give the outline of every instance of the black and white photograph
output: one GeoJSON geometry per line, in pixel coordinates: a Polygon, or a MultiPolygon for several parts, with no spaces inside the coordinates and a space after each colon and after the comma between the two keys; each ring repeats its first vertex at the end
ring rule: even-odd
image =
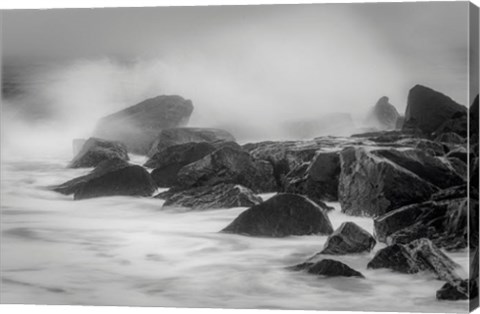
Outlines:
{"type": "Polygon", "coordinates": [[[479,7],[467,1],[427,2],[272,4],[88,8],[1,9],[1,96],[0,243],[2,304],[15,304],[334,311],[468,313],[478,307],[479,143],[479,7]]]}

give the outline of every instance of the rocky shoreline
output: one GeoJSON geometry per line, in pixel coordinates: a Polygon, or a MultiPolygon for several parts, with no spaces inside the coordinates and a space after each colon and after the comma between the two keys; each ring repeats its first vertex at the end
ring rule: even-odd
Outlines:
{"type": "Polygon", "coordinates": [[[299,141],[271,141],[240,145],[229,131],[209,128],[191,128],[186,126],[193,109],[193,103],[178,96],[158,96],[109,116],[100,121],[93,137],[84,142],[69,167],[95,167],[89,174],[51,188],[57,192],[73,196],[75,200],[106,196],[121,195],[165,199],[163,206],[202,210],[237,207],[249,207],[220,232],[256,237],[284,237],[292,235],[330,235],[324,248],[312,258],[288,269],[320,276],[340,276],[364,278],[360,271],[329,257],[345,254],[358,254],[371,251],[378,241],[389,245],[378,251],[368,265],[370,269],[386,268],[403,273],[429,272],[446,283],[435,295],[440,301],[478,298],[478,276],[462,279],[456,272],[457,265],[442,252],[467,249],[476,257],[471,260],[474,269],[478,263],[478,95],[470,108],[458,104],[447,96],[419,84],[410,90],[405,116],[401,116],[386,97],[382,97],[369,114],[368,121],[374,121],[375,128],[366,133],[343,137],[328,136],[299,141]],[[372,217],[374,224],[373,236],[352,222],[347,222],[334,231],[328,217],[329,207],[324,202],[339,201],[343,213],[352,216],[372,217]],[[146,154],[150,159],[142,166],[129,164],[128,153],[146,154]],[[278,193],[268,200],[262,201],[258,193],[278,193]],[[169,187],[169,191],[154,195],[158,187],[169,187]]]}

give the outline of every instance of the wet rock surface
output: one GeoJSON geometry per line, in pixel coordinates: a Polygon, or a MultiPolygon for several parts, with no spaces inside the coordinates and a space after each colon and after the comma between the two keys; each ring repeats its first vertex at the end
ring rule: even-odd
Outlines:
{"type": "Polygon", "coordinates": [[[345,222],[330,235],[325,244],[323,250],[319,254],[341,255],[368,252],[372,250],[376,243],[376,242],[373,236],[353,222],[345,222]]]}
{"type": "Polygon", "coordinates": [[[69,164],[68,168],[82,168],[95,167],[103,161],[113,159],[121,159],[127,161],[129,160],[127,149],[125,145],[119,142],[111,141],[104,140],[99,138],[89,138],[81,147],[78,153],[69,164]]]}
{"type": "Polygon", "coordinates": [[[222,232],[239,234],[253,236],[278,237],[284,237],[292,235],[312,235],[316,234],[327,235],[333,232],[332,226],[327,214],[317,204],[305,197],[294,194],[278,194],[268,200],[252,207],[240,214],[232,223],[222,230],[222,232]]]}
{"type": "Polygon", "coordinates": [[[320,261],[315,263],[304,263],[287,268],[294,271],[304,271],[310,274],[321,276],[330,277],[352,277],[365,278],[361,273],[355,270],[343,263],[335,260],[329,259],[324,259],[320,261]]]}

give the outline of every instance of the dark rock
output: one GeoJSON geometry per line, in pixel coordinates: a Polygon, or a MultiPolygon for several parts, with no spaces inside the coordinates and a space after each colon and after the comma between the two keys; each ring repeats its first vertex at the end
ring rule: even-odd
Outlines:
{"type": "Polygon", "coordinates": [[[402,129],[405,121],[405,117],[403,116],[399,116],[397,119],[395,127],[395,129],[400,130],[402,129]]]}
{"type": "Polygon", "coordinates": [[[375,217],[405,205],[422,201],[428,199],[438,188],[414,174],[410,171],[394,163],[390,160],[369,152],[363,148],[347,148],[340,152],[341,167],[341,171],[339,179],[339,199],[343,212],[350,215],[365,216],[375,217]]]}
{"type": "Polygon", "coordinates": [[[414,139],[416,140],[420,138],[424,138],[426,136],[415,130],[406,129],[408,130],[379,131],[371,132],[356,134],[351,135],[351,137],[356,138],[365,138],[371,141],[378,143],[393,143],[401,140],[410,139],[414,139]]]}
{"type": "Polygon", "coordinates": [[[440,132],[439,129],[445,123],[457,116],[466,116],[467,108],[455,102],[451,98],[429,88],[419,85],[415,85],[410,91],[408,96],[407,105],[405,116],[405,121],[402,130],[411,129],[418,129],[429,135],[432,133],[437,131],[438,134],[443,133],[448,130],[446,125],[440,132]]]}
{"type": "Polygon", "coordinates": [[[390,130],[395,129],[397,124],[397,120],[399,117],[399,113],[393,105],[389,103],[388,97],[384,96],[379,99],[374,107],[368,115],[367,119],[367,123],[372,124],[376,127],[383,130],[390,130]]]}
{"type": "Polygon", "coordinates": [[[433,156],[442,156],[446,154],[446,149],[444,145],[440,143],[433,141],[425,139],[415,138],[407,138],[395,142],[397,145],[405,147],[410,147],[424,152],[433,156]]]}
{"type": "Polygon", "coordinates": [[[299,168],[295,168],[292,172],[288,173],[284,180],[284,191],[288,193],[295,193],[305,195],[314,201],[318,203],[322,201],[338,201],[338,191],[340,168],[340,158],[338,152],[318,152],[310,164],[302,164],[299,168]]]}
{"type": "Polygon", "coordinates": [[[259,160],[254,160],[247,152],[229,147],[223,147],[200,159],[187,165],[182,168],[178,173],[177,180],[181,188],[185,189],[202,186],[210,186],[222,183],[230,183],[239,184],[251,189],[256,193],[265,192],[275,192],[276,186],[273,175],[273,170],[271,166],[268,162],[259,160]]]}
{"type": "Polygon", "coordinates": [[[354,277],[365,278],[361,273],[338,261],[329,259],[324,259],[320,261],[315,263],[304,263],[288,268],[288,269],[296,271],[305,271],[310,274],[328,277],[354,277]]]}
{"type": "Polygon", "coordinates": [[[458,147],[451,148],[447,154],[446,153],[446,157],[451,158],[457,158],[464,162],[466,164],[468,163],[469,153],[465,147],[461,146],[456,146],[458,147]]]}
{"type": "Polygon", "coordinates": [[[370,269],[377,269],[384,268],[391,269],[397,272],[404,273],[416,273],[420,271],[419,267],[414,260],[405,246],[400,244],[394,244],[389,246],[378,251],[372,260],[368,263],[367,268],[370,269]]]}
{"type": "Polygon", "coordinates": [[[452,283],[459,282],[460,278],[454,270],[459,266],[454,262],[439,249],[428,239],[419,239],[413,241],[406,245],[396,244],[389,246],[377,252],[374,258],[368,263],[367,267],[372,269],[385,268],[391,269],[398,272],[407,273],[416,273],[420,271],[428,271],[436,275],[437,278],[452,283]]]}
{"type": "Polygon", "coordinates": [[[152,172],[151,175],[153,179],[159,187],[170,187],[178,185],[177,179],[177,175],[181,168],[204,157],[217,149],[215,146],[210,143],[202,142],[192,142],[168,147],[160,152],[156,153],[153,157],[149,159],[145,165],[146,167],[155,168],[152,172]]]}
{"type": "MultiPolygon", "coordinates": [[[[473,144],[477,144],[479,143],[479,96],[477,93],[477,95],[469,109],[470,120],[469,129],[469,135],[470,143],[473,144]]],[[[478,145],[477,145],[476,152],[477,157],[478,155],[478,145]]]]}
{"type": "Polygon", "coordinates": [[[330,235],[325,244],[323,249],[320,254],[342,255],[346,254],[355,253],[370,252],[376,244],[376,242],[372,235],[354,223],[352,222],[344,222],[334,233],[330,235]]]}
{"type": "Polygon", "coordinates": [[[193,110],[192,102],[179,96],[160,96],[151,98],[101,119],[98,124],[94,133],[96,137],[124,142],[130,152],[146,155],[150,149],[152,144],[161,130],[186,125],[193,110]]]}
{"type": "Polygon", "coordinates": [[[449,249],[455,249],[467,247],[467,238],[468,226],[466,216],[468,215],[466,197],[457,197],[457,193],[462,193],[458,190],[452,189],[443,193],[437,193],[433,197],[438,200],[408,205],[389,212],[381,216],[374,219],[375,235],[377,240],[391,244],[394,243],[406,243],[416,239],[425,237],[431,239],[436,245],[449,249]]]}
{"type": "Polygon", "coordinates": [[[457,175],[463,179],[463,181],[467,182],[468,178],[468,168],[467,164],[458,158],[454,157],[447,158],[447,159],[450,165],[457,175]]]}
{"type": "Polygon", "coordinates": [[[187,128],[175,128],[165,129],[159,132],[156,137],[155,140],[148,153],[148,157],[153,157],[156,153],[161,152],[171,146],[195,142],[198,143],[203,142],[210,143],[235,142],[235,137],[225,130],[212,128],[187,128]]]}
{"type": "Polygon", "coordinates": [[[250,207],[261,203],[262,199],[254,194],[251,190],[240,185],[228,184],[220,184],[213,186],[199,187],[193,189],[170,193],[169,191],[160,194],[155,198],[162,198],[166,200],[163,206],[166,207],[183,207],[190,208],[194,210],[202,210],[226,208],[239,207],[250,207]]]}
{"type": "Polygon", "coordinates": [[[275,180],[279,188],[283,188],[284,180],[285,176],[296,167],[306,162],[310,162],[320,147],[320,145],[313,141],[307,142],[283,141],[285,142],[270,142],[253,143],[244,145],[243,148],[249,152],[255,159],[265,160],[271,163],[273,167],[275,180]]]}
{"type": "Polygon", "coordinates": [[[156,186],[149,174],[143,167],[134,165],[110,171],[100,176],[96,176],[83,183],[74,193],[74,199],[77,200],[107,196],[151,196],[156,189],[156,186]]]}
{"type": "Polygon", "coordinates": [[[443,285],[440,290],[436,291],[436,298],[439,300],[448,300],[452,301],[473,299],[478,297],[478,285],[475,281],[471,281],[467,280],[463,280],[455,284],[448,283],[448,282],[443,285]]]}
{"type": "Polygon", "coordinates": [[[97,138],[89,138],[84,144],[79,152],[70,163],[68,167],[73,168],[96,167],[99,163],[105,160],[112,159],[121,159],[127,161],[129,160],[127,149],[125,145],[119,142],[109,141],[97,138]]]}
{"type": "Polygon", "coordinates": [[[75,178],[57,186],[51,187],[51,189],[59,193],[67,195],[73,194],[77,192],[85,183],[92,179],[102,176],[107,173],[113,171],[129,166],[129,163],[122,159],[109,159],[101,162],[95,167],[95,169],[88,174],[77,178],[75,178]]]}
{"type": "Polygon", "coordinates": [[[381,150],[376,150],[371,153],[387,159],[404,168],[412,172],[424,180],[435,185],[436,186],[442,188],[459,185],[464,183],[463,179],[445,163],[439,159],[429,155],[419,150],[406,150],[402,151],[391,149],[385,149],[381,150]]]}
{"type": "Polygon", "coordinates": [[[435,138],[435,141],[440,142],[450,143],[457,144],[462,144],[466,142],[466,138],[463,137],[453,132],[445,132],[447,133],[442,133],[435,138]]]}
{"type": "Polygon", "coordinates": [[[327,235],[332,233],[333,229],[330,221],[326,213],[316,204],[307,198],[296,194],[278,194],[264,202],[250,208],[242,213],[228,226],[221,231],[223,232],[254,236],[283,237],[294,235],[309,235],[316,234],[327,235]]]}

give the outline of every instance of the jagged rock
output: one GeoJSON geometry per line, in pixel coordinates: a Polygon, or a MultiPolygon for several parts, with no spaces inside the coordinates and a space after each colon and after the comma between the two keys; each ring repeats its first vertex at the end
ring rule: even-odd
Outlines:
{"type": "Polygon", "coordinates": [[[129,166],[110,171],[102,175],[97,176],[88,180],[77,189],[74,194],[74,199],[77,200],[107,196],[151,196],[157,187],[151,178],[149,174],[143,167],[135,165],[131,166],[129,166]]]}
{"type": "Polygon", "coordinates": [[[177,175],[181,168],[204,157],[218,149],[213,144],[204,142],[193,142],[172,146],[171,146],[157,153],[143,165],[150,168],[156,168],[152,171],[151,175],[153,179],[159,187],[170,187],[178,185],[177,179],[177,175]]]}
{"type": "Polygon", "coordinates": [[[433,156],[442,156],[446,154],[446,149],[443,144],[432,141],[426,139],[416,138],[406,138],[395,142],[395,144],[401,146],[406,147],[410,147],[415,149],[420,150],[433,156]]]}
{"type": "Polygon", "coordinates": [[[295,168],[306,162],[310,162],[320,147],[318,143],[312,141],[310,142],[301,142],[291,141],[277,142],[267,141],[269,142],[252,143],[244,145],[243,148],[251,154],[256,159],[265,160],[271,163],[273,167],[275,179],[278,187],[282,188],[284,183],[284,179],[287,174],[295,168]]]}
{"type": "Polygon", "coordinates": [[[466,147],[460,146],[455,146],[457,147],[452,147],[446,155],[447,158],[457,158],[464,162],[464,163],[468,163],[469,153],[466,147]]]}
{"type": "Polygon", "coordinates": [[[370,153],[364,148],[355,148],[351,147],[340,151],[341,171],[339,178],[339,199],[343,212],[350,215],[365,216],[375,217],[405,205],[423,201],[428,199],[430,195],[437,191],[437,187],[419,177],[410,171],[377,154],[370,153]]]}
{"type": "Polygon", "coordinates": [[[439,193],[432,197],[438,200],[432,200],[421,203],[408,205],[389,212],[374,219],[375,236],[377,240],[390,244],[395,243],[406,243],[416,239],[425,237],[431,239],[436,245],[450,249],[466,247],[468,229],[467,218],[468,212],[466,198],[454,195],[460,191],[446,191],[443,195],[439,193]]]}
{"type": "Polygon", "coordinates": [[[150,149],[159,132],[164,129],[186,125],[193,110],[192,102],[179,96],[168,96],[164,95],[149,99],[105,117],[99,121],[93,135],[98,137],[110,140],[121,141],[126,145],[129,152],[146,155],[150,149]]]}
{"type": "Polygon", "coordinates": [[[455,283],[461,280],[454,270],[459,266],[454,262],[439,249],[428,239],[418,239],[404,245],[400,244],[395,244],[378,251],[374,258],[368,263],[367,268],[371,269],[388,268],[398,272],[407,273],[416,273],[420,271],[428,271],[436,275],[437,278],[451,283],[455,283]]]}
{"type": "MultiPolygon", "coordinates": [[[[452,119],[460,118],[464,115],[466,118],[467,108],[459,104],[454,101],[449,97],[432,89],[419,85],[415,85],[410,91],[408,96],[407,105],[405,116],[405,121],[402,130],[414,129],[418,129],[429,135],[434,132],[438,134],[448,132],[450,127],[455,127],[453,126],[444,125],[452,119]]],[[[454,133],[458,133],[458,130],[453,129],[454,133]]]]}
{"type": "Polygon", "coordinates": [[[458,176],[462,178],[463,181],[467,182],[468,178],[468,168],[467,164],[458,158],[454,157],[449,157],[451,158],[447,158],[448,161],[453,170],[455,171],[458,176]]]}
{"type": "Polygon", "coordinates": [[[210,128],[198,128],[184,127],[182,128],[173,128],[161,130],[157,135],[148,153],[148,157],[153,157],[156,153],[161,152],[171,146],[195,142],[197,143],[204,142],[211,143],[232,142],[232,145],[239,145],[235,143],[235,138],[228,131],[220,129],[210,128]]]}
{"type": "Polygon", "coordinates": [[[444,162],[419,150],[406,150],[402,151],[391,149],[374,150],[372,153],[376,155],[387,159],[415,174],[419,177],[428,182],[431,183],[440,188],[445,188],[462,184],[464,183],[463,179],[444,162]]]}
{"type": "Polygon", "coordinates": [[[436,298],[439,300],[448,300],[452,301],[473,299],[478,297],[478,285],[475,281],[471,281],[467,280],[463,280],[455,284],[448,283],[448,282],[443,285],[440,290],[436,291],[436,298]]]}
{"type": "Polygon", "coordinates": [[[258,196],[254,194],[251,190],[240,185],[230,184],[217,184],[219,185],[194,188],[189,190],[174,192],[167,191],[156,196],[156,198],[165,199],[164,207],[183,207],[190,208],[194,210],[202,210],[226,208],[239,207],[250,207],[261,203],[262,199],[258,196]]]}
{"type": "Polygon", "coordinates": [[[419,267],[405,246],[400,244],[394,244],[382,249],[378,251],[372,260],[368,263],[367,268],[372,269],[388,268],[401,273],[416,273],[420,271],[419,267]]]}
{"type": "Polygon", "coordinates": [[[310,274],[328,277],[354,277],[365,278],[361,273],[351,268],[345,264],[335,260],[328,259],[324,259],[320,261],[315,263],[304,263],[287,268],[290,270],[299,271],[305,271],[310,274]]]}
{"type": "MultiPolygon", "coordinates": [[[[479,144],[479,96],[477,93],[477,95],[469,109],[470,119],[469,130],[469,134],[470,144],[479,144]]],[[[478,145],[477,145],[476,150],[476,154],[478,157],[478,145]]]]}
{"type": "Polygon", "coordinates": [[[466,141],[467,140],[463,137],[453,132],[445,132],[447,133],[442,133],[435,138],[435,141],[440,142],[458,144],[464,144],[466,141]]]}
{"type": "Polygon", "coordinates": [[[242,213],[228,226],[221,231],[223,232],[254,236],[280,237],[284,237],[292,235],[309,235],[316,234],[327,235],[332,233],[333,229],[330,221],[325,211],[312,201],[305,197],[294,194],[278,194],[264,202],[250,208],[242,213]]]}
{"type": "Polygon", "coordinates": [[[200,159],[181,168],[177,176],[178,187],[185,189],[202,186],[211,186],[220,183],[230,183],[239,184],[252,189],[255,193],[266,192],[275,192],[276,186],[273,175],[273,170],[271,166],[268,162],[260,160],[254,160],[247,152],[229,147],[223,147],[200,159]]]}
{"type": "Polygon", "coordinates": [[[284,179],[284,191],[288,193],[295,193],[305,195],[314,201],[318,203],[322,201],[338,201],[338,189],[340,169],[340,158],[338,152],[318,152],[310,164],[303,164],[291,171],[284,179]]]}
{"type": "Polygon", "coordinates": [[[325,244],[323,249],[319,254],[343,255],[346,254],[355,253],[370,252],[376,244],[376,242],[372,235],[354,223],[352,222],[344,222],[334,233],[330,235],[325,244]]]}
{"type": "Polygon", "coordinates": [[[79,152],[69,164],[69,168],[76,168],[95,167],[101,162],[105,160],[118,158],[123,160],[128,161],[129,159],[126,146],[119,142],[109,141],[97,138],[89,138],[84,144],[79,152]]]}
{"type": "Polygon", "coordinates": [[[367,117],[367,123],[372,124],[376,127],[383,130],[391,130],[396,128],[397,120],[399,117],[399,113],[393,105],[389,103],[389,98],[383,95],[377,102],[367,117]]]}
{"type": "Polygon", "coordinates": [[[117,170],[129,166],[129,163],[122,159],[115,158],[117,159],[108,159],[101,162],[88,174],[68,181],[62,184],[55,186],[51,187],[51,189],[57,192],[62,194],[69,195],[76,193],[84,184],[90,180],[101,176],[109,172],[117,170]]]}

